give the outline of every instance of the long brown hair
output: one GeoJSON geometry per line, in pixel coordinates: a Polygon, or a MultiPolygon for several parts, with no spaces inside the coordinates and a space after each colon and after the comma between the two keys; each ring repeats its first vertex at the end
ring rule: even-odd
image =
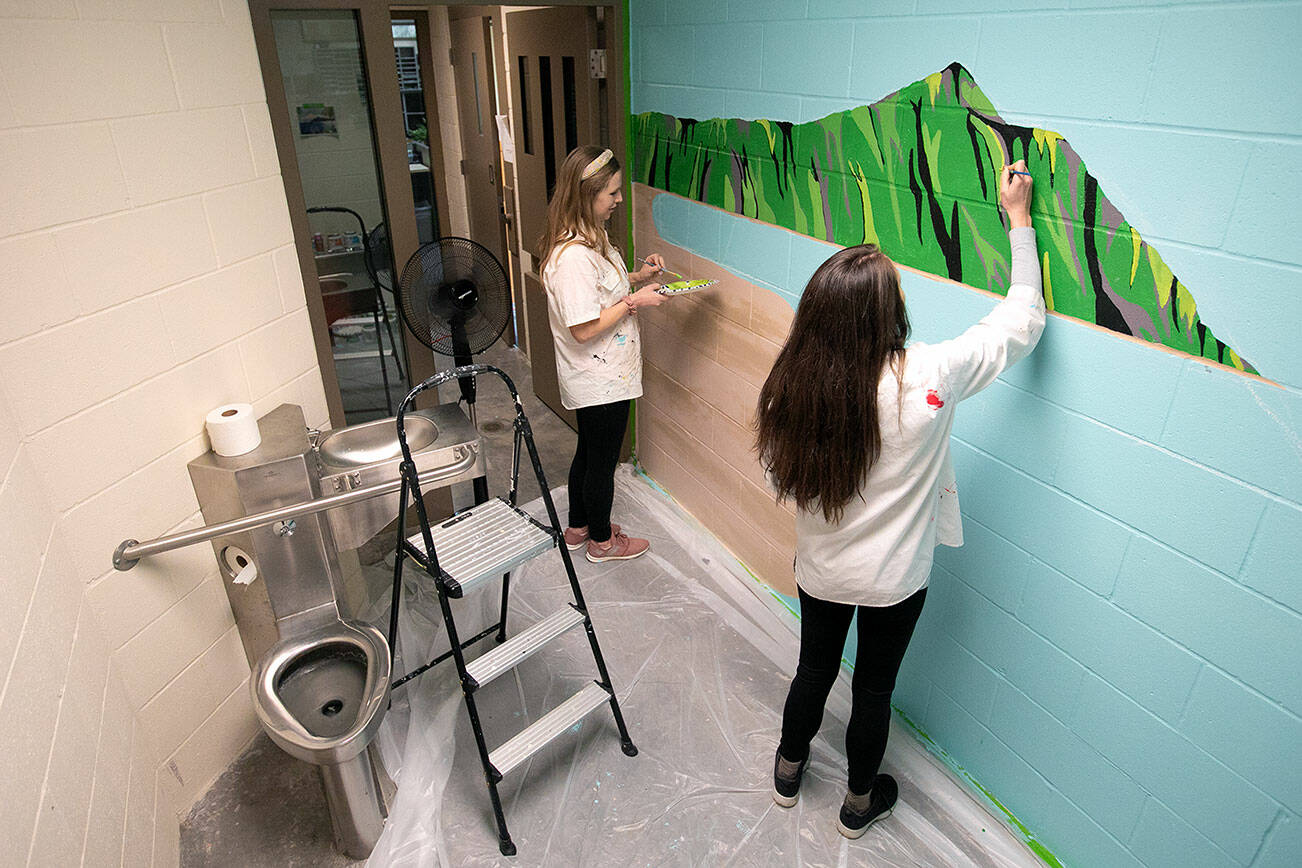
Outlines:
{"type": "Polygon", "coordinates": [[[548,205],[545,231],[538,243],[538,273],[542,270],[550,256],[567,242],[576,241],[593,249],[608,259],[611,248],[604,228],[594,217],[593,204],[597,196],[621,168],[618,160],[613,157],[586,179],[582,177],[585,168],[603,153],[603,149],[591,146],[580,146],[569,153],[560,166],[554,191],[548,205]]]}
{"type": "Polygon", "coordinates": [[[828,258],[812,275],[800,300],[789,336],[760,392],[756,444],[762,466],[769,474],[780,498],[792,498],[802,511],[820,510],[827,522],[838,523],[881,451],[877,387],[889,364],[900,377],[910,328],[894,264],[873,244],[845,248],[828,258]]]}

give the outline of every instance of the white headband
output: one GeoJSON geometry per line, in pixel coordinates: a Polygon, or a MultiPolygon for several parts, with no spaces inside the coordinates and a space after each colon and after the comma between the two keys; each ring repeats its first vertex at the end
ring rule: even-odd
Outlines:
{"type": "Polygon", "coordinates": [[[584,168],[581,174],[581,180],[586,180],[594,175],[612,159],[614,153],[609,149],[605,149],[584,168]]]}

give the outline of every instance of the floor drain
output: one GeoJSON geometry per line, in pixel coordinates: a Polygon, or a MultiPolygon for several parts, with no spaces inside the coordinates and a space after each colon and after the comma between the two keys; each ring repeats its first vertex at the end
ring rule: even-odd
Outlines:
{"type": "Polygon", "coordinates": [[[343,707],[343,702],[338,699],[332,699],[323,705],[320,710],[323,716],[331,717],[339,713],[343,707]]]}

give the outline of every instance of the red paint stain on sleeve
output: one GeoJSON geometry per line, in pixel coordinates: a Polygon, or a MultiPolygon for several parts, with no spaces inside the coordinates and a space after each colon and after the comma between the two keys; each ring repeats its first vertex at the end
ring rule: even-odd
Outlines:
{"type": "Polygon", "coordinates": [[[939,409],[943,407],[944,403],[934,388],[927,391],[926,398],[928,405],[934,409],[939,409]]]}

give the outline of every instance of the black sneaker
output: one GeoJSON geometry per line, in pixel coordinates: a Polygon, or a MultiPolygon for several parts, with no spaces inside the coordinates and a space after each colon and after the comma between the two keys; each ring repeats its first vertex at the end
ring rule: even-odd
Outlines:
{"type": "Polygon", "coordinates": [[[860,838],[873,823],[891,814],[898,797],[898,785],[894,778],[888,774],[878,774],[874,780],[872,785],[868,810],[864,813],[856,813],[843,803],[838,819],[837,826],[841,834],[847,838],[854,839],[860,838]]]}
{"type": "Polygon", "coordinates": [[[808,757],[800,764],[793,778],[780,776],[778,771],[781,754],[775,751],[773,800],[780,806],[789,808],[797,803],[802,776],[809,761],[808,757]]]}

